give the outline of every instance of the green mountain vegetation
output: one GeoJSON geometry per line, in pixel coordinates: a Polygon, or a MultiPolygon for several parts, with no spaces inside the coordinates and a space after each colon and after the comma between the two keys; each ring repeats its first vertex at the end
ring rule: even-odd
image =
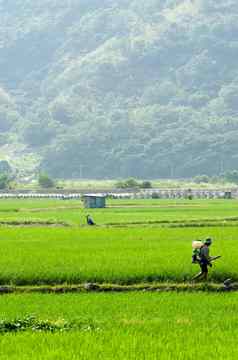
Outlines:
{"type": "Polygon", "coordinates": [[[0,0],[0,157],[7,159],[22,172],[24,167],[28,173],[40,170],[60,178],[109,178],[134,176],[143,178],[176,177],[188,177],[200,174],[214,175],[238,168],[238,69],[237,65],[238,47],[238,9],[236,0],[64,0],[43,0],[37,2],[30,0],[0,0]]]}

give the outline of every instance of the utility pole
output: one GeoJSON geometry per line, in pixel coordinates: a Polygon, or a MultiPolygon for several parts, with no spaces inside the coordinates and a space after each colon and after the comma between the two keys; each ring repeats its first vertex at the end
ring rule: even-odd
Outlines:
{"type": "Polygon", "coordinates": [[[173,178],[174,178],[174,168],[173,164],[170,164],[170,177],[173,178]]]}
{"type": "Polygon", "coordinates": [[[224,162],[223,158],[220,158],[220,162],[219,169],[221,175],[224,171],[224,162]]]}
{"type": "Polygon", "coordinates": [[[80,179],[84,178],[83,177],[83,168],[87,167],[84,165],[79,165],[79,171],[80,179]]]}

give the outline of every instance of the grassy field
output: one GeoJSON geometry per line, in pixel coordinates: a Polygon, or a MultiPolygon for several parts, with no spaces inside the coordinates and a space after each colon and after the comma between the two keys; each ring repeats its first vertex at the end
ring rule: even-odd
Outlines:
{"type": "Polygon", "coordinates": [[[140,201],[109,201],[109,208],[90,211],[99,226],[95,227],[86,227],[83,222],[85,211],[80,207],[81,203],[77,201],[36,200],[32,201],[27,200],[15,201],[10,200],[0,203],[0,222],[26,222],[23,226],[7,227],[3,225],[0,229],[0,241],[1,245],[0,260],[0,284],[52,284],[92,282],[105,282],[127,284],[142,282],[161,281],[189,281],[198,270],[198,266],[191,264],[191,240],[212,236],[215,240],[211,250],[214,255],[222,254],[222,259],[218,261],[211,272],[210,279],[214,281],[221,281],[228,277],[238,280],[238,257],[237,249],[238,201],[160,201],[156,200],[140,201]],[[37,225],[38,221],[53,222],[49,228],[37,225]],[[60,222],[69,223],[70,227],[59,227],[60,222]],[[31,223],[35,226],[26,226],[27,222],[31,223]]]}
{"type": "MultiPolygon", "coordinates": [[[[98,226],[89,228],[84,222],[87,211],[83,209],[80,201],[40,200],[5,200],[0,202],[0,285],[7,285],[43,285],[74,285],[94,282],[107,285],[114,284],[171,284],[179,286],[190,284],[193,276],[200,268],[191,264],[191,244],[194,239],[203,239],[208,236],[214,240],[211,250],[212,255],[223,255],[209,272],[209,282],[221,284],[228,276],[238,283],[238,201],[212,200],[109,200],[108,208],[90,211],[98,226]]],[[[69,359],[102,360],[118,359],[123,360],[188,360],[203,357],[207,359],[236,359],[238,355],[236,330],[237,326],[238,296],[236,292],[219,293],[199,292],[182,293],[158,291],[150,292],[146,291],[98,293],[58,294],[13,294],[0,296],[0,359],[65,360],[69,359]],[[19,331],[29,316],[34,318],[34,326],[19,331]],[[57,324],[55,331],[44,324],[57,324]]]]}
{"type": "Polygon", "coordinates": [[[13,295],[0,297],[0,317],[5,320],[12,320],[32,314],[38,318],[46,320],[55,320],[59,322],[71,321],[79,325],[79,329],[66,332],[58,332],[52,333],[46,332],[29,331],[16,334],[10,332],[0,336],[0,359],[101,359],[118,359],[153,360],[157,359],[168,360],[179,359],[179,360],[199,358],[216,359],[234,359],[238,357],[237,337],[238,294],[209,294],[199,293],[195,294],[147,293],[123,294],[92,294],[72,295],[13,295]]]}
{"type": "Polygon", "coordinates": [[[32,221],[37,223],[37,221],[51,221],[55,222],[64,221],[71,225],[81,226],[86,224],[85,218],[89,211],[98,225],[139,225],[161,225],[161,222],[166,221],[170,223],[178,222],[182,224],[186,222],[197,222],[201,225],[209,225],[209,222],[217,222],[219,226],[224,224],[231,225],[235,222],[238,224],[238,201],[234,200],[195,200],[191,201],[181,200],[146,200],[109,200],[107,209],[83,209],[81,200],[4,200],[0,201],[0,221],[32,221]]]}
{"type": "Polygon", "coordinates": [[[193,239],[204,238],[208,235],[214,237],[214,244],[211,250],[213,254],[222,254],[223,258],[218,261],[211,272],[210,279],[214,281],[221,281],[228,277],[238,279],[237,228],[180,228],[176,229],[164,228],[129,228],[123,229],[97,228],[91,229],[64,228],[48,229],[47,228],[2,228],[0,232],[1,251],[0,256],[0,284],[52,284],[92,282],[112,282],[126,284],[148,281],[179,281],[190,280],[194,273],[198,271],[198,265],[191,265],[191,243],[193,239]]]}

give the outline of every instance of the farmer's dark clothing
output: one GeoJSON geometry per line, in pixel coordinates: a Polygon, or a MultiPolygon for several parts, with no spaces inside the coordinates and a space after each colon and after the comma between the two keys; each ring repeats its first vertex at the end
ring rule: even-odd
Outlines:
{"type": "Polygon", "coordinates": [[[208,262],[204,261],[200,261],[200,266],[202,273],[208,273],[208,262]]]}
{"type": "Polygon", "coordinates": [[[91,217],[89,216],[87,216],[87,224],[90,225],[95,225],[95,224],[91,217]]]}
{"type": "Polygon", "coordinates": [[[200,273],[196,275],[193,279],[194,280],[202,277],[206,280],[207,280],[208,272],[208,266],[211,266],[209,252],[209,246],[205,244],[200,248],[200,252],[198,257],[198,261],[201,269],[200,273]]]}
{"type": "Polygon", "coordinates": [[[208,273],[208,266],[210,262],[209,251],[209,247],[207,245],[203,245],[201,249],[200,248],[200,253],[199,257],[200,257],[199,263],[201,268],[201,271],[204,273],[208,273]]]}
{"type": "Polygon", "coordinates": [[[209,263],[209,247],[207,245],[203,245],[200,250],[200,257],[201,261],[203,259],[206,259],[209,263]]]}

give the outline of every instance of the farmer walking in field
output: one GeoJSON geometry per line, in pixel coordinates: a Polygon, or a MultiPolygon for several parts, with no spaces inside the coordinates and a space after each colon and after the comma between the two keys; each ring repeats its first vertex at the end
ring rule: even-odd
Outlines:
{"type": "Polygon", "coordinates": [[[193,277],[193,280],[200,278],[207,280],[208,274],[208,266],[212,267],[212,261],[217,259],[221,256],[210,257],[209,252],[209,247],[210,247],[212,243],[212,239],[211,238],[207,238],[204,242],[197,241],[193,242],[193,249],[194,247],[192,261],[194,263],[198,263],[200,266],[201,270],[197,275],[193,277]]]}

